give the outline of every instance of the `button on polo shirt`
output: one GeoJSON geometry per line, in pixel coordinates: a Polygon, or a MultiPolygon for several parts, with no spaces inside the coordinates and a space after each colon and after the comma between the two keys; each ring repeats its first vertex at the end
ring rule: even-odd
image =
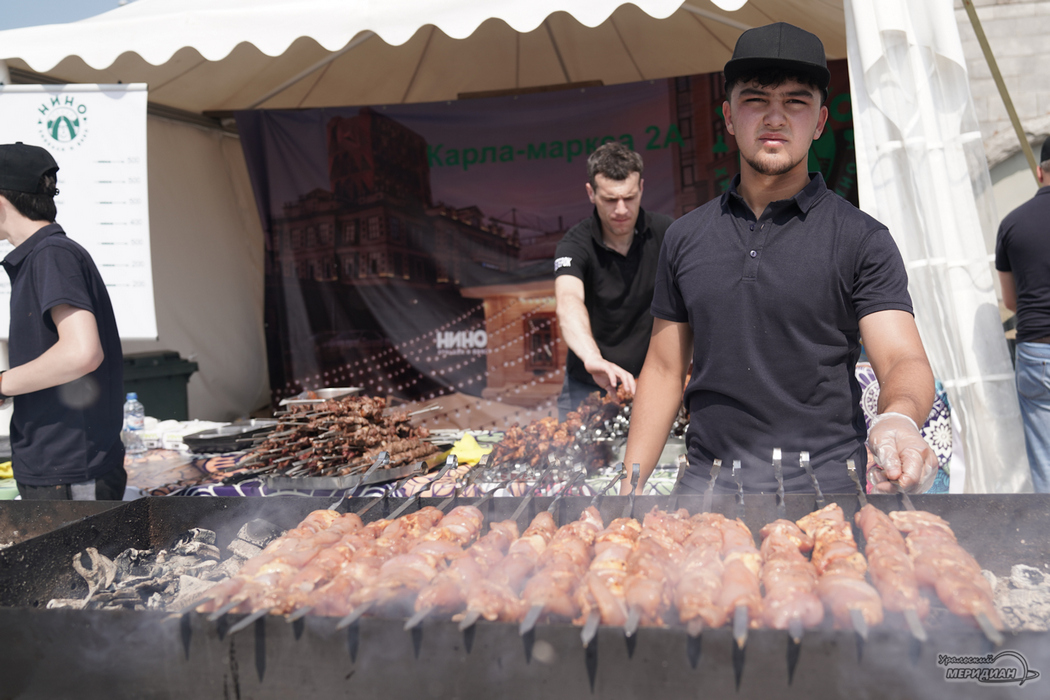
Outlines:
{"type": "MultiPolygon", "coordinates": [[[[658,260],[665,232],[672,221],[669,217],[641,210],[631,247],[626,256],[612,249],[603,242],[601,224],[596,212],[569,230],[556,248],[555,276],[570,275],[583,280],[586,306],[593,336],[603,358],[622,367],[636,376],[640,373],[647,350],[652,328],[651,304],[658,260]]],[[[570,350],[567,357],[567,374],[575,380],[589,384],[595,383],[581,360],[570,350]]]]}
{"type": "MultiPolygon", "coordinates": [[[[822,487],[826,492],[853,492],[844,465],[850,457],[865,465],[865,430],[855,367],[860,352],[859,319],[878,310],[912,310],[903,262],[887,228],[827,189],[820,174],[811,174],[811,182],[793,198],[771,203],[758,219],[737,192],[739,176],[724,195],[677,220],[667,232],[658,269],[652,312],[655,317],[690,325],[694,339],[693,372],[684,396],[692,419],[686,436],[690,466],[683,483],[698,490],[706,486],[712,459],[742,460],[744,485],[751,491],[772,492],[777,488],[771,464],[772,449],[783,449],[785,488],[790,491],[811,491],[811,484],[798,463],[799,452],[808,450],[822,487]]],[[[736,490],[728,469],[720,471],[719,489],[736,490]]]]}
{"type": "Polygon", "coordinates": [[[114,314],[106,288],[89,254],[78,244],[68,238],[58,224],[46,225],[8,254],[2,262],[11,280],[11,309],[9,353],[12,368],[36,359],[58,341],[58,332],[48,312],[56,305],[66,304],[94,313],[105,358],[99,368],[74,382],[14,397],[11,431],[14,476],[19,483],[36,486],[78,483],[101,477],[124,462],[124,450],[120,438],[123,396],[123,357],[114,314]]]}

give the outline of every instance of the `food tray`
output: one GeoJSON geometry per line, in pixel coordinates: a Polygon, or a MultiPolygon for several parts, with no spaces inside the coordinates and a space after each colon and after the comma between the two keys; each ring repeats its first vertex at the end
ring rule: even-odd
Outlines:
{"type": "Polygon", "coordinates": [[[260,435],[273,429],[279,422],[275,419],[253,419],[245,422],[232,424],[191,434],[184,437],[183,442],[190,450],[196,453],[219,453],[240,451],[251,447],[250,443],[241,440],[260,435]]]}
{"type": "Polygon", "coordinates": [[[361,392],[363,387],[337,387],[314,390],[311,392],[318,397],[305,399],[295,398],[285,399],[280,402],[279,406],[296,405],[305,405],[323,402],[328,400],[340,398],[361,392]]]}
{"type": "Polygon", "coordinates": [[[264,476],[260,478],[268,488],[276,490],[348,490],[359,486],[392,482],[416,474],[421,475],[425,474],[444,461],[445,453],[436,453],[422,461],[401,467],[382,468],[363,478],[365,469],[361,474],[337,477],[306,477],[264,476]]]}

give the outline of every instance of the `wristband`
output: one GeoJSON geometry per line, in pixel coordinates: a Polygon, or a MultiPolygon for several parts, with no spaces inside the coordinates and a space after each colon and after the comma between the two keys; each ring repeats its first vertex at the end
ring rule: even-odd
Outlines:
{"type": "Polygon", "coordinates": [[[916,432],[921,432],[915,421],[911,417],[901,413],[895,412],[886,412],[875,416],[872,420],[871,427],[873,427],[884,418],[891,416],[897,416],[905,419],[915,428],[916,432]]]}

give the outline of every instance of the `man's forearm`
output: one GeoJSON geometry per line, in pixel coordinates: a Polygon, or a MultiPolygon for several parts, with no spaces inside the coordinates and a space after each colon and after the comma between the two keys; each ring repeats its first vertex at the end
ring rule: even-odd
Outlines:
{"type": "Polygon", "coordinates": [[[637,392],[632,405],[631,420],[625,455],[625,464],[630,471],[635,463],[640,466],[637,489],[639,493],[654,469],[666,443],[671,427],[680,407],[684,375],[657,370],[646,364],[639,379],[637,392]]]}
{"type": "Polygon", "coordinates": [[[879,413],[895,412],[909,416],[918,426],[922,426],[928,417],[934,400],[934,379],[926,357],[901,360],[894,365],[880,381],[880,390],[878,406],[879,413]]]}
{"type": "Polygon", "coordinates": [[[570,350],[585,363],[603,358],[593,336],[586,306],[582,303],[575,299],[559,299],[557,307],[557,316],[562,336],[570,350]]]}
{"type": "Polygon", "coordinates": [[[0,390],[6,396],[17,396],[61,385],[76,380],[97,369],[105,357],[99,340],[95,318],[90,312],[65,305],[59,305],[50,311],[59,335],[58,341],[37,358],[6,371],[0,381],[0,390]]]}

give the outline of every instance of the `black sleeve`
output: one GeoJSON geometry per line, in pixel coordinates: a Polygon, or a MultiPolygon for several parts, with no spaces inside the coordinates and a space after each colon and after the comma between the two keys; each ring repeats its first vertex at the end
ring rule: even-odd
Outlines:
{"type": "Polygon", "coordinates": [[[688,312],[677,281],[672,261],[676,256],[674,248],[675,235],[667,235],[663,241],[657,266],[651,313],[653,317],[678,323],[689,323],[688,312]]]}
{"type": "Polygon", "coordinates": [[[912,302],[908,290],[908,278],[902,257],[888,230],[882,228],[874,231],[865,238],[859,246],[853,293],[853,303],[858,319],[875,312],[886,310],[903,310],[913,314],[912,302]]]}
{"type": "Polygon", "coordinates": [[[555,277],[566,275],[574,276],[585,282],[590,263],[590,253],[586,245],[581,242],[577,236],[567,234],[557,245],[554,263],[554,271],[555,277]]]}
{"type": "Polygon", "coordinates": [[[51,309],[60,304],[66,304],[95,313],[95,306],[92,300],[84,273],[84,267],[74,252],[59,246],[47,245],[41,247],[33,257],[34,277],[37,287],[36,291],[40,304],[39,312],[42,317],[51,309]]]}
{"type": "Polygon", "coordinates": [[[995,270],[1003,272],[1012,272],[1012,267],[1009,258],[1007,247],[1008,228],[1007,221],[1004,220],[1000,226],[997,235],[995,247],[995,270]]]}

